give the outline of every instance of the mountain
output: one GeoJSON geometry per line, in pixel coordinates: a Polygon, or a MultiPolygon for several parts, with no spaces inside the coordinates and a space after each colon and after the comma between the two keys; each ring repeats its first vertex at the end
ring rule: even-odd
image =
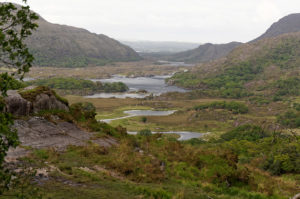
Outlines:
{"type": "Polygon", "coordinates": [[[213,60],[218,59],[225,56],[230,52],[236,47],[242,44],[243,43],[235,42],[230,42],[232,43],[222,44],[213,44],[209,43],[202,45],[195,49],[182,52],[174,54],[168,57],[168,60],[172,61],[176,61],[190,63],[196,63],[212,61],[213,60]]]}
{"type": "Polygon", "coordinates": [[[175,74],[169,81],[170,83],[184,87],[204,90],[207,95],[215,95],[219,97],[230,97],[237,98],[254,95],[275,97],[282,96],[296,96],[300,95],[300,80],[299,76],[300,56],[300,31],[293,33],[289,33],[273,37],[263,39],[253,42],[244,44],[237,47],[224,58],[210,63],[206,63],[192,69],[188,72],[175,74]]]}
{"type": "MultiPolygon", "coordinates": [[[[166,59],[173,61],[181,61],[189,63],[201,63],[218,59],[219,58],[224,57],[230,53],[233,49],[242,44],[237,42],[232,42],[227,44],[212,44],[208,43],[200,46],[196,49],[186,51],[171,55],[166,59]]],[[[266,38],[275,37],[287,33],[291,33],[300,31],[300,13],[295,13],[297,14],[292,14],[282,18],[277,22],[272,25],[264,34],[250,42],[254,42],[266,38]]]]}
{"type": "Polygon", "coordinates": [[[264,38],[275,37],[282,34],[295,32],[299,32],[300,30],[300,13],[295,13],[297,14],[292,14],[285,17],[284,17],[277,22],[272,25],[264,34],[252,41],[257,41],[264,38]]]}
{"type": "Polygon", "coordinates": [[[90,65],[102,65],[109,62],[128,61],[134,61],[142,59],[134,50],[127,46],[122,44],[119,42],[102,34],[98,34],[92,33],[84,29],[65,25],[52,24],[41,17],[38,22],[39,27],[26,41],[30,50],[35,57],[35,65],[40,66],[70,67],[82,67],[90,65]]]}
{"type": "Polygon", "coordinates": [[[154,41],[121,41],[121,43],[122,43],[129,46],[139,53],[175,53],[192,49],[196,48],[199,44],[195,43],[183,42],[176,42],[168,41],[164,42],[154,41]]]}

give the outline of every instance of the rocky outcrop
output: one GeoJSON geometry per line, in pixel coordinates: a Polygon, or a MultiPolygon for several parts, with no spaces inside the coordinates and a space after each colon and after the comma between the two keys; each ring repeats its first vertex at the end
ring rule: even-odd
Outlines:
{"type": "Polygon", "coordinates": [[[28,101],[21,97],[17,90],[11,90],[7,92],[7,96],[8,95],[5,99],[5,105],[6,103],[5,111],[17,116],[25,116],[29,115],[32,111],[32,104],[28,101]]]}
{"type": "MultiPolygon", "coordinates": [[[[68,106],[57,98],[51,90],[43,90],[39,93],[35,93],[32,100],[25,99],[21,94],[20,96],[20,92],[16,90],[11,90],[7,92],[8,96],[4,99],[5,101],[6,106],[5,111],[10,113],[16,116],[27,116],[34,113],[37,113],[43,110],[63,110],[67,111],[69,110],[68,106]]],[[[25,88],[22,92],[37,92],[34,87],[27,87],[29,88],[25,88]]]]}
{"type": "Polygon", "coordinates": [[[32,104],[33,108],[33,112],[36,113],[42,110],[64,110],[66,111],[70,108],[63,103],[58,100],[54,95],[41,94],[37,96],[35,101],[32,104]]]}
{"type": "Polygon", "coordinates": [[[80,129],[74,124],[72,123],[62,121],[57,117],[53,116],[52,120],[55,122],[51,122],[41,117],[33,117],[28,120],[15,120],[13,128],[17,130],[20,142],[21,147],[15,148],[17,149],[12,149],[8,152],[7,161],[14,161],[18,158],[23,156],[30,152],[29,150],[26,150],[27,147],[35,149],[52,148],[56,150],[61,151],[65,150],[69,145],[80,146],[88,145],[87,144],[90,139],[93,143],[103,147],[109,147],[118,143],[116,140],[112,138],[93,139],[96,133],[87,132],[80,129]]]}
{"type": "MultiPolygon", "coordinates": [[[[5,111],[17,116],[30,116],[25,118],[21,117],[14,121],[12,128],[17,131],[20,143],[20,147],[14,149],[10,149],[6,158],[6,162],[13,162],[18,160],[18,158],[27,155],[31,151],[30,149],[44,149],[52,148],[58,151],[64,151],[69,145],[82,146],[86,145],[91,142],[103,147],[109,147],[118,143],[114,138],[96,138],[96,133],[85,131],[77,127],[76,124],[67,121],[55,115],[51,115],[45,118],[43,117],[37,117],[32,115],[33,113],[37,113],[43,110],[62,110],[69,111],[69,107],[67,102],[52,90],[46,87],[28,87],[20,91],[12,90],[7,92],[8,95],[5,99],[5,111]]],[[[94,115],[89,116],[94,118],[94,115]]]]}

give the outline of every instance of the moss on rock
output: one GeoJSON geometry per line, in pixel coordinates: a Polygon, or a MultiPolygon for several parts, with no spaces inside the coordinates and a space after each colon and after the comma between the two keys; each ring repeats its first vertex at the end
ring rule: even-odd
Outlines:
{"type": "Polygon", "coordinates": [[[37,96],[41,94],[45,94],[49,96],[53,95],[54,96],[55,96],[57,100],[58,100],[64,104],[68,106],[68,104],[69,104],[67,100],[58,95],[57,94],[55,91],[50,89],[50,88],[43,86],[39,86],[34,88],[33,89],[20,91],[19,94],[25,99],[31,102],[33,102],[35,101],[37,96]]]}

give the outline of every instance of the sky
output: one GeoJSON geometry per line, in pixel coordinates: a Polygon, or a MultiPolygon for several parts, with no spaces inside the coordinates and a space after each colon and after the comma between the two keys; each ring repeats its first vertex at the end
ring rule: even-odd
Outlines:
{"type": "MultiPolygon", "coordinates": [[[[74,26],[84,28],[94,33],[103,34],[116,39],[122,40],[175,41],[180,41],[200,43],[225,43],[233,41],[247,42],[257,37],[266,31],[270,25],[288,14],[300,12],[300,0],[28,0],[29,6],[49,22],[74,26]]],[[[21,0],[11,0],[10,2],[21,3],[21,0]]],[[[5,0],[1,2],[9,2],[9,1],[5,0]]]]}

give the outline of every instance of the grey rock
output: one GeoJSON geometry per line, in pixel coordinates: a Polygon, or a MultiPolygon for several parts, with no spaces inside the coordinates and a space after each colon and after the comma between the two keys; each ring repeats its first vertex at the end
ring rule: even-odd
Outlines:
{"type": "Polygon", "coordinates": [[[63,110],[68,111],[69,109],[67,106],[58,100],[57,100],[55,96],[51,95],[52,96],[48,96],[47,94],[41,94],[37,96],[35,101],[32,103],[33,107],[33,112],[36,113],[42,110],[54,110],[52,109],[59,110],[63,110]]]}
{"type": "MultiPolygon", "coordinates": [[[[54,95],[49,95],[41,93],[40,95],[37,95],[36,99],[32,102],[29,101],[25,99],[19,94],[17,90],[9,90],[7,93],[8,96],[5,99],[6,106],[5,111],[10,113],[16,116],[27,116],[33,113],[37,113],[43,110],[53,110],[51,109],[59,110],[63,110],[67,111],[69,110],[68,106],[63,103],[57,99],[54,95]]],[[[25,88],[25,90],[29,90],[34,88],[31,87],[29,88],[25,88]]]]}
{"type": "Polygon", "coordinates": [[[23,146],[15,149],[10,149],[6,158],[6,161],[12,162],[17,160],[17,158],[24,156],[28,154],[28,150],[25,148],[41,149],[48,148],[52,148],[58,151],[64,151],[67,147],[71,145],[78,146],[84,146],[88,144],[88,141],[92,141],[94,143],[104,147],[109,147],[118,144],[116,140],[112,138],[92,139],[96,133],[88,132],[84,131],[80,129],[74,124],[67,122],[61,122],[53,123],[41,117],[31,117],[28,121],[22,120],[16,120],[14,124],[13,128],[17,130],[20,142],[20,146],[23,146]]]}
{"type": "Polygon", "coordinates": [[[5,99],[6,104],[5,111],[17,116],[25,116],[29,115],[32,111],[32,104],[28,101],[21,97],[21,95],[15,90],[9,90],[7,93],[8,96],[5,99]]]}

